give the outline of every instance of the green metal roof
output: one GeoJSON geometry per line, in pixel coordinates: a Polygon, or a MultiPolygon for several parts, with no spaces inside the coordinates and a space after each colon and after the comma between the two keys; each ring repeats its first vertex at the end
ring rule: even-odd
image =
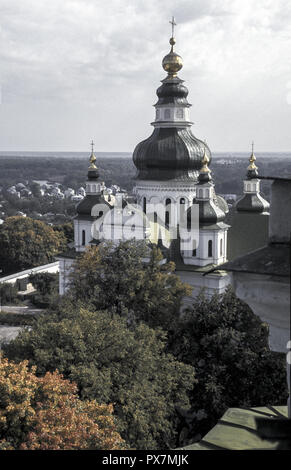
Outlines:
{"type": "Polygon", "coordinates": [[[262,407],[245,409],[239,408],[230,408],[210,431],[199,443],[195,443],[182,448],[180,450],[262,450],[275,450],[279,442],[273,442],[261,439],[257,432],[256,418],[261,417],[273,419],[276,418],[288,418],[287,406],[268,406],[262,407]]]}

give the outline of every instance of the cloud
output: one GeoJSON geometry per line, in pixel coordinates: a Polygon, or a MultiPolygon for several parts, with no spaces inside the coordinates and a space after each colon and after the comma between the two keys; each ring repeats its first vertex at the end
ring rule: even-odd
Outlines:
{"type": "MultiPolygon", "coordinates": [[[[261,103],[261,96],[269,92],[268,101],[278,111],[274,90],[279,90],[286,103],[286,85],[290,80],[290,53],[291,39],[289,30],[291,11],[289,0],[196,0],[106,0],[20,0],[2,0],[0,24],[0,79],[3,105],[14,104],[22,112],[33,108],[35,113],[45,110],[45,106],[56,106],[64,119],[68,119],[66,108],[74,106],[74,112],[80,111],[85,121],[81,128],[91,127],[91,111],[86,114],[85,110],[94,109],[96,126],[102,126],[105,116],[108,121],[124,122],[125,116],[137,116],[128,123],[128,132],[116,130],[123,147],[125,135],[128,140],[128,148],[133,146],[136,137],[148,131],[148,123],[151,119],[151,105],[155,100],[155,91],[165,74],[161,67],[161,58],[169,51],[170,19],[174,14],[178,24],[176,31],[177,42],[176,49],[184,58],[184,68],[181,74],[190,90],[190,96],[199,108],[192,111],[196,114],[201,109],[200,120],[206,120],[207,109],[217,110],[217,120],[224,110],[226,100],[231,97],[232,102],[228,101],[227,106],[232,114],[243,118],[237,106],[241,99],[242,89],[247,102],[247,93],[261,103]]],[[[215,145],[222,147],[223,141],[218,129],[211,131],[215,145]]],[[[212,114],[209,118],[209,129],[213,129],[216,116],[212,114]]],[[[45,126],[40,129],[43,143],[47,141],[45,126]]],[[[49,128],[53,113],[47,112],[47,124],[49,128]]],[[[33,140],[33,134],[26,126],[26,131],[33,140]]],[[[281,121],[278,115],[276,119],[278,129],[281,121]]],[[[111,145],[104,140],[103,147],[111,145]]],[[[234,117],[233,126],[239,124],[234,117]]],[[[19,143],[23,137],[19,130],[19,143]]],[[[81,132],[74,137],[81,139],[81,132]]]]}

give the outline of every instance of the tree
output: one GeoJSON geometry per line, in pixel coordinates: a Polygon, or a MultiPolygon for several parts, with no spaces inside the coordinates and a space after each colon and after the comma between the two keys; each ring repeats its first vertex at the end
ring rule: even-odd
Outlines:
{"type": "Polygon", "coordinates": [[[97,246],[90,247],[76,262],[71,277],[71,289],[69,294],[73,299],[91,303],[97,309],[108,309],[117,313],[125,315],[132,320],[144,321],[151,327],[161,326],[166,329],[173,328],[181,307],[182,298],[191,292],[190,286],[182,283],[179,277],[173,274],[175,267],[174,263],[160,264],[163,258],[160,250],[154,247],[151,251],[144,242],[138,242],[134,240],[129,240],[115,245],[111,242],[105,242],[97,246]]]}
{"type": "Polygon", "coordinates": [[[30,189],[32,193],[35,198],[40,198],[42,196],[41,192],[41,188],[39,184],[37,182],[33,181],[30,185],[30,189]]]}
{"type": "Polygon", "coordinates": [[[17,286],[10,283],[1,283],[0,286],[0,306],[12,303],[17,303],[18,301],[18,291],[17,286]]]}
{"type": "Polygon", "coordinates": [[[37,291],[33,296],[33,303],[40,307],[48,307],[55,299],[58,295],[59,281],[59,273],[52,273],[44,272],[42,273],[37,273],[29,275],[29,280],[37,291]]]}
{"type": "Polygon", "coordinates": [[[160,330],[155,331],[142,323],[129,328],[125,318],[107,312],[93,312],[75,308],[65,299],[60,306],[59,312],[39,319],[32,327],[30,331],[25,330],[13,341],[3,347],[8,358],[18,361],[26,359],[37,367],[37,374],[42,375],[57,368],[65,377],[77,383],[82,399],[94,399],[101,403],[114,404],[114,413],[118,420],[118,429],[129,446],[138,449],[162,449],[176,446],[177,424],[178,416],[176,410],[177,406],[186,408],[189,404],[187,391],[193,389],[194,381],[194,372],[192,367],[179,362],[171,355],[165,353],[165,334],[160,330]]]}
{"type": "Polygon", "coordinates": [[[64,249],[66,245],[65,237],[60,233],[54,231],[53,228],[43,222],[26,217],[14,216],[16,217],[8,217],[0,227],[0,263],[1,267],[5,273],[14,272],[21,270],[48,263],[52,261],[54,256],[64,249]]]}
{"type": "Polygon", "coordinates": [[[54,227],[53,227],[55,231],[63,233],[64,237],[65,236],[67,243],[70,243],[74,241],[74,230],[73,223],[71,222],[65,222],[67,223],[55,225],[54,227]]]}
{"type": "Polygon", "coordinates": [[[56,371],[52,373],[48,372],[45,376],[40,378],[35,375],[35,367],[29,369],[27,361],[22,361],[18,365],[0,356],[0,449],[12,450],[16,449],[27,450],[58,450],[97,449],[107,450],[120,449],[124,447],[124,443],[116,429],[112,415],[112,405],[100,405],[95,401],[82,401],[78,398],[76,385],[66,380],[56,371]]]}
{"type": "Polygon", "coordinates": [[[203,294],[195,300],[193,307],[189,309],[179,321],[176,329],[169,338],[168,349],[177,359],[187,364],[194,366],[198,382],[191,394],[192,414],[186,413],[185,418],[191,423],[189,436],[193,437],[196,433],[205,434],[229,407],[239,407],[262,406],[286,403],[287,397],[285,361],[285,355],[271,352],[268,345],[268,328],[252,311],[248,306],[234,295],[233,291],[229,288],[223,295],[215,295],[209,300],[203,294]]]}

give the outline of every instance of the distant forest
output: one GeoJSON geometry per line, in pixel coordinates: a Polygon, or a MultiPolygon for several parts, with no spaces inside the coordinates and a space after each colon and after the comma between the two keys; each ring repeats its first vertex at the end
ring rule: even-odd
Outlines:
{"type": "MultiPolygon", "coordinates": [[[[71,159],[67,158],[31,157],[3,157],[0,157],[0,186],[5,189],[16,183],[34,180],[46,180],[58,182],[65,186],[75,189],[85,184],[88,165],[88,160],[83,158],[75,158],[71,159]]],[[[212,175],[216,186],[217,193],[224,194],[242,194],[243,184],[242,182],[246,174],[248,163],[248,158],[236,157],[232,160],[229,158],[225,159],[221,158],[214,158],[211,164],[212,175]]],[[[97,164],[100,170],[100,178],[108,186],[115,184],[130,192],[135,184],[136,171],[131,158],[111,158],[107,157],[103,159],[98,159],[97,164]]],[[[266,176],[291,176],[291,159],[281,158],[277,156],[273,159],[260,157],[257,162],[259,169],[259,174],[266,176]]],[[[262,181],[261,187],[264,194],[268,199],[270,192],[270,181],[262,181]]]]}
{"type": "MultiPolygon", "coordinates": [[[[85,184],[89,162],[89,159],[79,158],[65,158],[33,157],[0,157],[0,185],[5,189],[19,182],[35,180],[46,180],[60,183],[67,187],[77,189],[85,184]]],[[[100,179],[106,183],[106,187],[115,184],[131,192],[134,185],[135,168],[130,158],[109,158],[104,159],[96,162],[100,171],[100,179]]]]}

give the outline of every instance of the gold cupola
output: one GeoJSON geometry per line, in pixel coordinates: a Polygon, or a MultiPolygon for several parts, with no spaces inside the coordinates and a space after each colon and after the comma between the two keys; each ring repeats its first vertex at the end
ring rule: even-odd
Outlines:
{"type": "Polygon", "coordinates": [[[200,182],[207,182],[211,180],[211,171],[208,166],[208,165],[210,161],[209,157],[207,156],[206,149],[206,142],[204,142],[204,152],[203,157],[201,163],[202,163],[202,167],[201,167],[199,176],[198,178],[200,182]]]}
{"type": "Polygon", "coordinates": [[[94,143],[92,139],[91,146],[91,150],[90,161],[89,159],[90,164],[89,169],[97,169],[96,165],[95,164],[96,160],[96,156],[94,154],[94,143]]]}
{"type": "Polygon", "coordinates": [[[94,143],[92,139],[91,146],[91,153],[89,161],[88,175],[88,179],[91,180],[100,178],[99,177],[99,171],[95,163],[96,161],[96,157],[94,153],[94,143]]]}
{"type": "Polygon", "coordinates": [[[173,78],[177,77],[177,73],[182,69],[183,65],[183,61],[181,57],[177,54],[174,52],[173,48],[176,42],[175,38],[174,37],[174,27],[176,24],[174,18],[175,17],[172,17],[172,21],[169,22],[172,26],[172,36],[169,41],[171,48],[170,52],[164,57],[162,62],[162,66],[164,69],[168,74],[168,78],[172,79],[173,78]]]}
{"type": "Polygon", "coordinates": [[[254,154],[254,142],[252,142],[252,152],[249,159],[249,164],[247,168],[247,176],[249,179],[256,178],[258,175],[258,168],[255,163],[256,159],[255,155],[254,154]]]}

